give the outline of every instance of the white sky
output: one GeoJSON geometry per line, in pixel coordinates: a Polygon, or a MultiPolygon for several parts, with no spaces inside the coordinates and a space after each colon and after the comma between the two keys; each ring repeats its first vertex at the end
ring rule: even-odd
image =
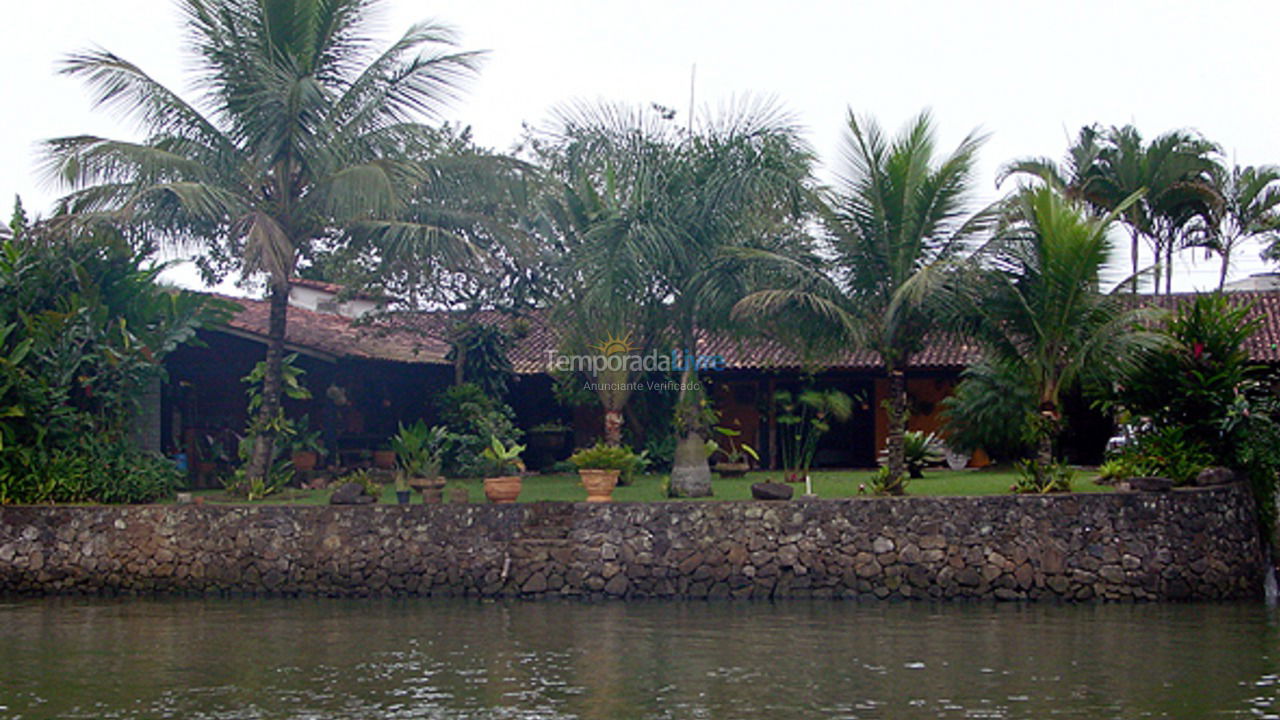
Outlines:
{"type": "MultiPolygon", "coordinates": [[[[480,76],[450,116],[472,126],[480,143],[504,149],[518,136],[522,122],[540,123],[554,105],[576,98],[658,103],[687,111],[691,66],[697,65],[697,104],[714,104],[744,93],[776,96],[808,129],[809,139],[825,161],[835,158],[846,108],[873,114],[891,130],[925,106],[932,108],[946,147],[977,126],[992,134],[982,156],[980,188],[994,197],[994,170],[1010,158],[1032,155],[1062,156],[1069,139],[1083,123],[1134,124],[1148,137],[1181,126],[1199,130],[1243,164],[1280,163],[1280,135],[1275,129],[1280,102],[1270,80],[1280,3],[1220,0],[1189,2],[1072,0],[824,2],[703,1],[473,0],[463,3],[390,0],[382,26],[388,42],[415,20],[437,18],[458,28],[465,48],[492,51],[480,76]]],[[[56,59],[68,52],[98,44],[135,62],[173,88],[185,89],[183,38],[177,11],[169,0],[1,0],[6,30],[0,54],[0,215],[7,219],[13,193],[21,193],[29,210],[45,212],[59,192],[38,179],[36,144],[40,139],[83,132],[136,138],[136,130],[90,107],[87,91],[76,81],[53,74],[56,59]]],[[[1180,262],[1181,288],[1215,285],[1217,262],[1180,262]]],[[[1253,247],[1240,251],[1233,278],[1264,270],[1253,247]]]]}

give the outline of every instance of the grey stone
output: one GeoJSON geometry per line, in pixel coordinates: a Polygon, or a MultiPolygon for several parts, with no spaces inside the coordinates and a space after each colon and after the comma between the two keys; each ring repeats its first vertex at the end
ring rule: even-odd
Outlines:
{"type": "Polygon", "coordinates": [[[794,490],[791,486],[780,483],[766,482],[764,483],[755,483],[751,485],[751,490],[753,498],[757,500],[790,500],[793,496],[794,490]]]}
{"type": "Polygon", "coordinates": [[[1229,484],[1237,481],[1236,472],[1228,468],[1217,466],[1211,466],[1203,469],[1197,476],[1194,482],[1196,486],[1211,486],[1229,484]]]}
{"type": "Polygon", "coordinates": [[[366,494],[363,486],[356,483],[345,483],[334,491],[331,496],[329,503],[332,505],[350,505],[371,504],[376,499],[366,494]]]}

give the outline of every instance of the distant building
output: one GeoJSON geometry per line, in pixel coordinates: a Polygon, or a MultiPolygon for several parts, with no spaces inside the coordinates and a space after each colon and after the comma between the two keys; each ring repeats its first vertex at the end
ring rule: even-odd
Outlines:
{"type": "Polygon", "coordinates": [[[1274,272],[1254,273],[1246,278],[1225,284],[1224,290],[1230,292],[1259,291],[1280,291],[1280,273],[1274,272]]]}

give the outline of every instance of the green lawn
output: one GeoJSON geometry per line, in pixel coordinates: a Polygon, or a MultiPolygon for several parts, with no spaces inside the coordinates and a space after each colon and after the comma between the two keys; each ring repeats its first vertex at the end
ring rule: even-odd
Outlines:
{"type": "MultiPolygon", "coordinates": [[[[911,481],[907,489],[908,495],[933,496],[975,496],[1007,493],[1016,476],[1014,471],[1005,469],[955,471],[935,470],[927,472],[924,479],[911,481]]],[[[519,502],[556,501],[582,501],[586,495],[576,475],[540,475],[525,478],[519,502]]],[[[820,498],[838,498],[858,495],[859,485],[868,481],[872,470],[824,471],[812,473],[813,490],[820,498]]],[[[780,479],[780,472],[751,472],[744,478],[722,479],[713,474],[713,497],[706,500],[749,500],[751,483],[780,479]]],[[[616,488],[614,496],[615,501],[662,501],[661,488],[665,476],[653,474],[639,477],[632,485],[616,488]]],[[[262,501],[269,504],[294,504],[307,505],[327,503],[329,490],[290,490],[262,501]]],[[[482,480],[450,480],[448,488],[467,488],[470,502],[484,502],[482,480]]],[[[1112,488],[1093,484],[1090,471],[1077,472],[1074,488],[1076,492],[1105,492],[1112,488]]],[[[223,491],[196,491],[207,502],[245,502],[228,498],[223,491]]],[[[394,487],[384,486],[381,503],[395,503],[394,487]]],[[[804,492],[804,484],[795,484],[796,497],[804,492]]],[[[415,492],[412,502],[417,503],[421,500],[415,492]]]]}

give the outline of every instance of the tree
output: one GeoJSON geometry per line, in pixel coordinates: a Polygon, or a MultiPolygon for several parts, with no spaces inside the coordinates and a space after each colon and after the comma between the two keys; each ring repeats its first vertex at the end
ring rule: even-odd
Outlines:
{"type": "Polygon", "coordinates": [[[203,94],[191,102],[161,85],[136,66],[104,49],[75,53],[65,61],[62,72],[84,79],[94,91],[96,104],[122,110],[148,133],[141,143],[88,136],[64,137],[47,142],[49,173],[73,189],[60,203],[59,212],[80,218],[104,216],[174,245],[201,244],[205,251],[197,263],[210,279],[231,271],[265,273],[271,298],[263,403],[254,424],[259,431],[247,470],[252,479],[265,477],[273,450],[272,420],[280,413],[281,375],[290,282],[300,258],[316,241],[335,241],[354,230],[390,237],[435,236],[435,227],[398,218],[397,213],[426,175],[413,158],[429,153],[433,132],[414,117],[435,115],[476,67],[477,54],[453,51],[453,32],[430,22],[413,26],[399,41],[377,54],[366,32],[377,0],[179,0],[198,65],[196,77],[203,94]]]}
{"type": "Polygon", "coordinates": [[[957,277],[948,290],[948,302],[958,318],[956,324],[979,340],[993,366],[1003,368],[1006,377],[1025,379],[1034,393],[1037,414],[1030,422],[1030,430],[1037,442],[1037,463],[1043,467],[1052,463],[1054,442],[1061,428],[1062,394],[1084,382],[1106,383],[1133,360],[1139,351],[1160,343],[1154,332],[1134,330],[1145,314],[1114,294],[1101,294],[1099,275],[1112,250],[1107,231],[1113,219],[1128,208],[1124,202],[1109,216],[1096,218],[1049,186],[1025,190],[1011,200],[1008,219],[995,238],[969,259],[969,272],[957,277]]]}
{"type": "Polygon", "coordinates": [[[744,298],[734,310],[738,318],[759,314],[777,317],[793,314],[807,337],[830,348],[864,347],[878,354],[889,381],[887,464],[892,481],[906,474],[903,439],[909,412],[906,377],[913,355],[921,350],[928,334],[941,330],[941,312],[934,302],[936,291],[945,285],[953,262],[991,224],[989,212],[967,213],[975,155],[984,138],[971,132],[948,156],[936,157],[932,117],[926,111],[913,118],[895,139],[888,139],[873,119],[860,120],[850,112],[839,181],[821,210],[824,244],[818,253],[826,261],[807,266],[788,256],[773,256],[772,264],[792,274],[789,286],[758,291],[744,298]]]}
{"type": "Polygon", "coordinates": [[[618,285],[642,292],[648,306],[661,306],[664,330],[675,343],[678,356],[696,361],[682,363],[676,417],[678,440],[671,481],[673,495],[706,497],[711,491],[706,445],[710,429],[697,361],[700,330],[727,324],[730,307],[747,293],[754,275],[734,251],[749,248],[776,250],[791,238],[805,203],[811,156],[789,118],[769,104],[746,104],[682,128],[663,109],[637,110],[617,106],[575,107],[561,112],[551,139],[570,162],[592,170],[591,181],[598,191],[614,178],[624,193],[606,218],[592,226],[578,252],[573,271],[582,287],[609,288],[618,285]]]}
{"type": "MultiPolygon", "coordinates": [[[[1137,193],[1143,193],[1138,200],[1129,203],[1120,217],[1130,230],[1133,291],[1137,291],[1140,240],[1148,242],[1157,264],[1164,269],[1166,293],[1171,291],[1173,253],[1184,245],[1181,235],[1195,217],[1209,218],[1219,201],[1211,180],[1218,146],[1189,131],[1170,131],[1146,143],[1137,129],[1129,125],[1103,130],[1096,126],[1083,127],[1068,150],[1066,162],[1061,165],[1042,158],[1019,159],[1003,167],[999,176],[1001,180],[1013,174],[1032,174],[1074,200],[1083,200],[1094,214],[1101,216],[1114,211],[1137,193]]],[[[1159,294],[1161,277],[1156,273],[1154,289],[1159,294]]]]}
{"type": "Polygon", "coordinates": [[[1215,189],[1221,200],[1216,212],[1200,226],[1200,238],[1196,243],[1221,257],[1218,289],[1222,290],[1225,284],[1234,250],[1247,239],[1257,238],[1273,246],[1280,241],[1280,168],[1272,166],[1234,166],[1228,167],[1217,167],[1213,175],[1215,189]]]}

